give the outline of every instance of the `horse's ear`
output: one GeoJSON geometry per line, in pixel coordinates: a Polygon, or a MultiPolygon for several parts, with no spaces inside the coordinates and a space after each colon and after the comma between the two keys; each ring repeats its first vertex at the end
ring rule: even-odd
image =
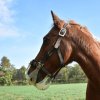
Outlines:
{"type": "Polygon", "coordinates": [[[55,23],[61,19],[52,11],[51,10],[51,14],[54,22],[55,23]]]}
{"type": "Polygon", "coordinates": [[[59,28],[63,27],[62,26],[62,24],[63,20],[61,20],[55,13],[54,14],[52,10],[51,13],[53,19],[54,25],[55,25],[59,28]]]}

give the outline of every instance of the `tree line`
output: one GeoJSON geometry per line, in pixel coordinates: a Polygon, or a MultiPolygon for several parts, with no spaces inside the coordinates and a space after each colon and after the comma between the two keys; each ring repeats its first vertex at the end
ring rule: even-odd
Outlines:
{"type": "MultiPolygon", "coordinates": [[[[17,70],[15,66],[14,68],[14,65],[10,63],[10,60],[5,56],[4,55],[1,59],[0,66],[0,85],[26,85],[31,83],[26,79],[25,71],[26,73],[26,67],[24,66],[22,66],[18,69],[17,70]]],[[[74,83],[78,83],[87,82],[87,78],[86,76],[78,64],[73,65],[75,66],[66,66],[60,70],[60,71],[53,81],[51,82],[54,84],[74,83]]]]}

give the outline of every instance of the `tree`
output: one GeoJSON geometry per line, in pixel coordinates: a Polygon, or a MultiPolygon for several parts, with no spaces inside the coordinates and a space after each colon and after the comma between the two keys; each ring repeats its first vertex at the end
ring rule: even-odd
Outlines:
{"type": "Polygon", "coordinates": [[[54,81],[53,79],[53,83],[80,83],[87,82],[87,78],[85,74],[81,68],[78,64],[76,64],[72,67],[73,66],[67,66],[61,69],[57,76],[56,77],[54,81]]]}
{"type": "Polygon", "coordinates": [[[23,66],[18,70],[20,71],[21,79],[22,80],[26,80],[26,76],[25,73],[26,69],[25,66],[23,66]]]}
{"type": "Polygon", "coordinates": [[[52,81],[55,83],[66,83],[67,81],[67,68],[65,67],[61,69],[55,78],[56,79],[52,81]]]}
{"type": "Polygon", "coordinates": [[[5,56],[3,56],[1,60],[1,66],[5,68],[10,68],[11,64],[9,59],[5,56]]]}
{"type": "Polygon", "coordinates": [[[69,83],[73,83],[86,82],[87,80],[87,78],[85,74],[78,64],[75,64],[74,67],[70,67],[69,69],[68,76],[68,81],[69,83]]]}
{"type": "Polygon", "coordinates": [[[0,72],[4,73],[3,74],[0,78],[0,85],[11,85],[12,84],[11,79],[12,81],[12,75],[11,71],[7,69],[6,71],[3,67],[1,69],[0,67],[0,72]]]}
{"type": "Polygon", "coordinates": [[[17,85],[24,85],[28,84],[28,79],[27,81],[25,73],[26,69],[25,66],[23,66],[19,69],[14,70],[13,76],[13,80],[12,78],[14,84],[17,85]]]}

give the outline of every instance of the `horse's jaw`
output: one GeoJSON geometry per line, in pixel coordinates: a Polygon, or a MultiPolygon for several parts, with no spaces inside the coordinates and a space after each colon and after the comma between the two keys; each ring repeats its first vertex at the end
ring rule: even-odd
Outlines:
{"type": "Polygon", "coordinates": [[[43,80],[38,83],[35,84],[36,88],[40,90],[45,90],[49,87],[51,82],[51,78],[47,76],[43,79],[43,80]]]}

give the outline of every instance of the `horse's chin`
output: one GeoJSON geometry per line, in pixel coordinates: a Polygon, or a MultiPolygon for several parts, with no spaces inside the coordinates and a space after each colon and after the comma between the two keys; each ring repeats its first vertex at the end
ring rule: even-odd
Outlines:
{"type": "MultiPolygon", "coordinates": [[[[45,90],[49,88],[47,87],[49,87],[51,82],[51,78],[47,76],[43,79],[43,80],[39,82],[34,84],[35,87],[40,90],[45,90]]],[[[33,83],[34,83],[34,82],[33,81],[33,83]]]]}

